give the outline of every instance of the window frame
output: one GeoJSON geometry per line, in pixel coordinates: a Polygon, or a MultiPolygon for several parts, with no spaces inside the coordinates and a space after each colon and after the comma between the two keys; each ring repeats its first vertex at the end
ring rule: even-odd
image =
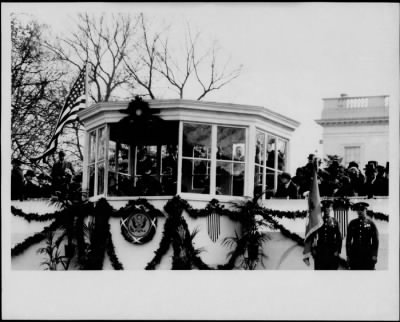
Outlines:
{"type": "Polygon", "coordinates": [[[249,125],[227,124],[207,122],[203,122],[188,120],[180,120],[179,124],[178,159],[178,175],[177,188],[178,194],[190,199],[204,199],[217,198],[223,200],[230,200],[233,198],[242,198],[247,196],[249,194],[247,185],[249,173],[249,164],[251,164],[250,156],[249,135],[249,125]],[[183,157],[183,128],[185,123],[211,126],[211,159],[200,159],[202,160],[210,162],[210,188],[208,194],[189,192],[182,192],[182,163],[183,159],[196,160],[191,157],[183,157]],[[245,129],[245,162],[230,160],[217,160],[216,156],[217,150],[217,131],[218,127],[228,127],[245,129]],[[225,161],[233,163],[244,164],[245,171],[244,180],[243,195],[239,196],[231,195],[224,195],[216,194],[216,170],[218,161],[223,162],[225,161]]]}
{"type": "MultiPolygon", "coordinates": [[[[257,133],[260,132],[264,134],[264,154],[263,152],[264,160],[264,165],[257,164],[254,159],[252,166],[255,168],[257,166],[261,166],[263,170],[262,187],[263,192],[265,187],[266,183],[266,178],[267,170],[274,171],[274,182],[273,193],[275,194],[277,190],[278,182],[278,175],[284,172],[287,172],[288,162],[288,153],[290,145],[289,146],[290,142],[288,138],[285,138],[270,131],[257,127],[255,129],[255,143],[257,139],[257,133]],[[271,137],[275,139],[274,148],[275,155],[274,156],[274,168],[268,167],[267,164],[267,154],[268,138],[272,138],[271,137]],[[285,159],[284,166],[284,170],[278,170],[278,139],[286,143],[285,159]]],[[[260,199],[265,200],[265,192],[260,199]]],[[[254,195],[254,181],[252,190],[254,195]]],[[[253,148],[255,149],[255,145],[253,148]]]]}
{"type": "Polygon", "coordinates": [[[88,147],[86,156],[88,161],[85,166],[87,170],[86,176],[88,195],[90,190],[90,167],[94,165],[94,182],[93,195],[89,195],[89,198],[97,197],[103,197],[107,196],[108,176],[108,154],[109,128],[109,124],[105,123],[94,128],[87,132],[88,140],[88,147]],[[98,194],[98,165],[103,163],[104,167],[103,184],[103,193],[98,194]],[[103,159],[99,161],[99,133],[102,128],[105,132],[104,150],[105,148],[103,159]],[[92,133],[95,133],[95,155],[93,163],[91,160],[91,156],[92,144],[90,140],[92,133]]]}

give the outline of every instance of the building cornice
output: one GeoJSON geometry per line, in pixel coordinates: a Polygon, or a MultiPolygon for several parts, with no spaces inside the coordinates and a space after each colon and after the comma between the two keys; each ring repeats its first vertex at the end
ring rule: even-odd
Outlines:
{"type": "MultiPolygon", "coordinates": [[[[237,115],[238,117],[249,116],[256,117],[267,120],[293,131],[301,124],[297,121],[263,107],[259,106],[225,103],[212,102],[189,100],[169,99],[167,100],[149,100],[150,107],[155,108],[160,110],[160,114],[166,116],[171,113],[197,111],[201,111],[211,116],[217,114],[226,114],[237,115]]],[[[114,102],[108,102],[96,103],[83,110],[78,113],[79,118],[82,120],[88,119],[99,113],[105,112],[113,114],[119,114],[119,110],[124,109],[128,106],[129,101],[118,101],[114,102]]]]}
{"type": "Polygon", "coordinates": [[[361,125],[388,124],[389,122],[389,117],[367,117],[363,118],[343,118],[327,119],[323,119],[315,120],[316,123],[322,126],[332,126],[361,125]]]}

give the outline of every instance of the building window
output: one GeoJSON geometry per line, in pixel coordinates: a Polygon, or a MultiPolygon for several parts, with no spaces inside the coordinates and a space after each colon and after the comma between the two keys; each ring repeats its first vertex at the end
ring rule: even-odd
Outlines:
{"type": "Polygon", "coordinates": [[[211,156],[211,135],[212,129],[210,125],[183,123],[182,156],[182,178],[181,191],[185,192],[206,194],[210,194],[210,178],[211,156]]]}
{"type": "Polygon", "coordinates": [[[216,194],[225,195],[240,196],[244,196],[244,187],[245,165],[246,158],[245,154],[246,148],[246,132],[244,128],[226,127],[217,126],[217,131],[216,178],[216,194]]]}
{"type": "Polygon", "coordinates": [[[88,166],[89,188],[89,196],[98,195],[104,194],[104,181],[105,171],[106,131],[106,127],[104,126],[89,133],[89,159],[88,166]]]}
{"type": "Polygon", "coordinates": [[[182,154],[182,177],[181,192],[188,193],[211,194],[214,190],[217,195],[243,196],[244,192],[246,156],[246,129],[236,127],[209,125],[205,124],[183,123],[182,154]],[[210,187],[212,169],[215,169],[215,187],[210,187]]]}
{"type": "Polygon", "coordinates": [[[271,134],[266,133],[262,131],[256,131],[255,161],[254,166],[255,166],[254,179],[254,196],[264,193],[263,198],[268,197],[266,198],[272,197],[277,188],[277,183],[278,175],[286,170],[287,164],[287,141],[271,134]]]}
{"type": "Polygon", "coordinates": [[[346,146],[348,147],[344,147],[344,160],[346,168],[348,166],[350,162],[355,161],[358,165],[360,162],[360,146],[346,146]]]}

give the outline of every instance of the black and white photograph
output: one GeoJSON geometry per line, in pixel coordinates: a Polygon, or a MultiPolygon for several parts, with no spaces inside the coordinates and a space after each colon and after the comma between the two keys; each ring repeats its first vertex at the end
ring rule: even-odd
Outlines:
{"type": "Polygon", "coordinates": [[[2,256],[7,305],[5,318],[218,319],[395,319],[399,317],[399,5],[395,3],[115,3],[2,3],[2,256]],[[34,306],[38,298],[51,300],[52,313],[34,306]],[[140,306],[129,307],[130,300],[139,298],[140,306]],[[205,297],[204,310],[194,309],[205,297]],[[96,305],[101,292],[102,305],[96,305]],[[23,301],[27,310],[18,309],[23,301]]]}

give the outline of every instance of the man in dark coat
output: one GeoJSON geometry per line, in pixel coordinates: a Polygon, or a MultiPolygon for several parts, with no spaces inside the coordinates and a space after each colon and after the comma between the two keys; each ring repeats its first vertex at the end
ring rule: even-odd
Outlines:
{"type": "Polygon", "coordinates": [[[363,202],[360,202],[353,205],[353,210],[357,211],[358,215],[358,218],[353,220],[349,223],[346,244],[347,258],[351,270],[374,270],[377,261],[379,242],[378,231],[373,221],[367,218],[366,215],[368,204],[363,202]]]}
{"type": "Polygon", "coordinates": [[[39,191],[39,187],[34,181],[34,179],[36,176],[33,170],[27,170],[24,177],[25,177],[25,192],[24,194],[26,198],[38,198],[40,195],[39,191]]]}
{"type": "Polygon", "coordinates": [[[59,159],[53,166],[52,171],[53,189],[55,192],[58,191],[63,192],[65,193],[68,189],[68,187],[71,182],[72,177],[75,173],[71,163],[67,161],[64,160],[65,154],[62,150],[59,153],[59,159]]]}
{"type": "Polygon", "coordinates": [[[298,195],[298,189],[296,185],[292,182],[291,177],[289,173],[283,172],[280,176],[280,183],[278,186],[275,196],[277,198],[297,199],[298,195]]]}
{"type": "Polygon", "coordinates": [[[332,211],[332,206],[333,202],[329,200],[323,200],[321,203],[321,208],[323,212],[323,224],[316,232],[312,246],[312,253],[314,260],[315,270],[337,270],[339,265],[339,256],[342,246],[342,237],[340,232],[338,223],[330,214],[332,211]]]}
{"type": "Polygon", "coordinates": [[[20,168],[21,162],[17,159],[13,159],[12,162],[11,183],[11,200],[23,200],[24,188],[24,177],[22,169],[20,168]]]}

